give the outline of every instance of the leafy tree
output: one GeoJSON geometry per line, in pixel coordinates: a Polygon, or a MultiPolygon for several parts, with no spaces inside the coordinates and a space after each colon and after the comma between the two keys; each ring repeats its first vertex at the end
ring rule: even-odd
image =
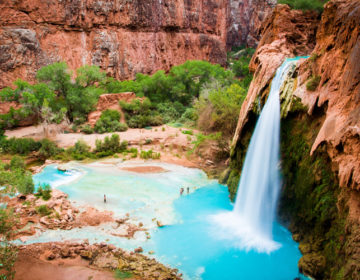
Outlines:
{"type": "Polygon", "coordinates": [[[12,209],[6,209],[0,208],[0,269],[1,273],[0,278],[2,280],[9,280],[14,279],[15,274],[14,265],[17,258],[17,251],[16,246],[12,245],[9,241],[14,234],[13,227],[15,223],[15,217],[12,209]]]}
{"type": "Polygon", "coordinates": [[[45,159],[52,157],[56,155],[60,152],[61,152],[61,148],[60,150],[55,143],[50,140],[45,138],[41,142],[41,147],[39,151],[39,156],[45,159]]]}
{"type": "Polygon", "coordinates": [[[68,65],[64,62],[58,62],[43,67],[38,71],[36,77],[40,82],[44,82],[48,84],[51,89],[57,92],[59,96],[66,98],[68,90],[71,85],[71,72],[68,68],[68,65]]]}
{"type": "Polygon", "coordinates": [[[95,109],[94,108],[97,102],[99,97],[104,91],[103,89],[94,86],[84,87],[78,86],[74,86],[69,89],[65,102],[69,111],[69,116],[71,120],[82,119],[84,123],[86,121],[88,113],[95,109]]]}
{"type": "Polygon", "coordinates": [[[216,81],[205,86],[199,99],[195,104],[195,107],[198,112],[198,127],[206,131],[220,131],[226,137],[230,138],[235,131],[238,117],[242,103],[246,96],[246,92],[243,88],[236,84],[234,84],[227,88],[221,88],[216,81]]]}
{"type": "Polygon", "coordinates": [[[80,86],[85,88],[90,86],[94,86],[95,83],[103,83],[106,77],[106,73],[101,71],[99,67],[94,65],[90,66],[88,65],[84,65],[76,70],[77,75],[76,79],[76,83],[80,86]]]}
{"type": "Polygon", "coordinates": [[[96,123],[94,127],[94,130],[99,133],[112,132],[121,131],[125,131],[128,129],[127,125],[119,122],[121,116],[119,111],[113,110],[108,109],[108,110],[103,111],[99,119],[96,123]]]}

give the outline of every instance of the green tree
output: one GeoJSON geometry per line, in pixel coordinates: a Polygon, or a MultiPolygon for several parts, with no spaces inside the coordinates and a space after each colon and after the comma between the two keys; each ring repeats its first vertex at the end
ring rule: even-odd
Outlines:
{"type": "Polygon", "coordinates": [[[66,98],[68,90],[71,86],[71,72],[68,68],[68,65],[64,62],[58,62],[43,67],[38,71],[36,77],[38,81],[47,83],[51,89],[57,92],[59,96],[66,98]]]}
{"type": "Polygon", "coordinates": [[[76,80],[76,82],[79,86],[84,87],[94,86],[95,83],[102,83],[105,81],[106,77],[106,73],[101,71],[99,67],[94,65],[90,66],[88,65],[84,65],[76,70],[77,75],[76,80]]]}

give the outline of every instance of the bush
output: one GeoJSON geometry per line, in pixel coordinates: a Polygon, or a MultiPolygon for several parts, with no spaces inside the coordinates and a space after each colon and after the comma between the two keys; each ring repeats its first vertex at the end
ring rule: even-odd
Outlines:
{"type": "Polygon", "coordinates": [[[307,82],[306,87],[308,91],[315,91],[318,87],[320,83],[321,79],[321,77],[319,76],[314,76],[307,82]]]}
{"type": "Polygon", "coordinates": [[[125,131],[129,128],[128,127],[127,125],[119,122],[121,116],[119,111],[113,110],[108,109],[108,110],[103,111],[100,118],[96,123],[94,127],[94,130],[98,133],[114,132],[119,131],[125,131]]]}
{"type": "Polygon", "coordinates": [[[279,0],[278,3],[281,4],[288,4],[292,9],[303,10],[303,11],[310,10],[315,10],[319,12],[321,12],[323,11],[323,7],[326,2],[328,2],[328,0],[279,0]]]}
{"type": "Polygon", "coordinates": [[[37,193],[36,192],[35,196],[40,198],[41,196],[42,198],[42,199],[46,201],[50,199],[51,197],[51,191],[52,191],[50,186],[49,184],[45,184],[47,185],[41,186],[39,187],[37,193]]]}
{"type": "Polygon", "coordinates": [[[149,151],[141,151],[140,156],[140,158],[145,159],[160,159],[160,153],[156,153],[151,150],[147,150],[149,151]]]}
{"type": "Polygon", "coordinates": [[[53,157],[62,151],[61,150],[61,149],[57,147],[57,146],[55,143],[48,139],[43,139],[41,142],[41,147],[39,151],[39,156],[46,159],[47,158],[53,157]]]}
{"type": "Polygon", "coordinates": [[[31,152],[38,151],[41,147],[41,143],[34,140],[30,138],[16,138],[14,137],[9,139],[3,138],[0,141],[0,146],[3,152],[5,153],[16,154],[27,155],[31,152]]]}
{"type": "Polygon", "coordinates": [[[83,133],[87,134],[91,134],[94,133],[94,129],[88,124],[87,124],[83,126],[80,131],[83,133]]]}
{"type": "Polygon", "coordinates": [[[15,171],[16,169],[25,170],[25,163],[23,159],[21,157],[17,156],[13,156],[10,162],[10,170],[15,171]]]}
{"type": "Polygon", "coordinates": [[[15,182],[15,184],[18,191],[23,194],[32,194],[34,191],[34,185],[32,177],[32,175],[30,172],[18,171],[15,173],[16,179],[14,180],[15,182]]]}
{"type": "Polygon", "coordinates": [[[38,214],[42,216],[47,216],[51,214],[52,212],[53,211],[49,208],[48,207],[47,205],[39,205],[41,206],[37,206],[35,209],[38,214]]]}
{"type": "Polygon", "coordinates": [[[113,154],[122,152],[126,151],[128,145],[127,141],[120,142],[120,138],[118,134],[114,134],[109,138],[107,135],[104,139],[104,141],[98,140],[96,140],[96,146],[95,150],[96,154],[100,157],[113,155],[113,154]]]}

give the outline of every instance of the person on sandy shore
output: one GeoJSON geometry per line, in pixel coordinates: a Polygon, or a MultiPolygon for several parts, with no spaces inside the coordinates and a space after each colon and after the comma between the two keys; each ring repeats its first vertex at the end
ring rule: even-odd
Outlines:
{"type": "Polygon", "coordinates": [[[106,203],[107,202],[105,193],[104,195],[104,203],[106,203]]]}

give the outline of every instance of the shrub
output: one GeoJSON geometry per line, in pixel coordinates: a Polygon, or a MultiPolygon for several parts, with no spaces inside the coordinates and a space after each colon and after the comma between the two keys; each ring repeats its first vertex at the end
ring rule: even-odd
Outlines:
{"type": "Polygon", "coordinates": [[[41,186],[38,188],[37,194],[36,192],[35,196],[39,197],[43,197],[41,198],[46,201],[50,199],[51,197],[51,190],[52,192],[50,185],[48,184],[41,186]]]}
{"type": "Polygon", "coordinates": [[[120,116],[121,118],[120,112],[113,110],[108,109],[108,110],[103,111],[100,118],[96,123],[94,127],[94,130],[98,133],[112,132],[121,131],[125,131],[129,128],[128,127],[127,125],[119,122],[120,116]]]}
{"type": "Polygon", "coordinates": [[[315,91],[318,87],[320,83],[321,79],[321,77],[319,76],[314,76],[307,82],[306,87],[308,91],[315,91]]]}
{"type": "Polygon", "coordinates": [[[94,129],[88,124],[84,125],[81,129],[81,132],[86,134],[90,134],[94,133],[94,129]]]}
{"type": "Polygon", "coordinates": [[[47,216],[51,214],[52,212],[53,211],[49,208],[48,207],[47,205],[39,205],[41,206],[37,206],[35,209],[38,214],[42,216],[47,216]]]}
{"type": "Polygon", "coordinates": [[[0,141],[0,148],[1,146],[3,152],[7,153],[14,154],[28,155],[30,152],[37,151],[41,148],[41,143],[34,140],[30,138],[16,138],[14,137],[9,139],[3,138],[0,141]]]}
{"type": "Polygon", "coordinates": [[[17,156],[13,156],[10,162],[10,170],[15,171],[13,170],[19,169],[21,170],[25,170],[25,163],[24,161],[21,157],[17,156]]]}
{"type": "Polygon", "coordinates": [[[128,142],[126,141],[120,142],[120,138],[118,134],[114,134],[109,138],[107,135],[104,139],[104,141],[99,140],[96,140],[96,146],[95,150],[96,154],[100,157],[112,155],[119,152],[123,152],[127,150],[128,142]]]}
{"type": "Polygon", "coordinates": [[[140,156],[140,158],[145,159],[160,159],[160,153],[156,153],[151,150],[147,150],[149,151],[141,151],[140,156]]]}
{"type": "Polygon", "coordinates": [[[279,0],[278,3],[281,4],[287,4],[293,9],[302,10],[306,11],[307,10],[315,10],[319,12],[321,12],[323,11],[323,7],[326,2],[328,2],[328,0],[279,0]]]}
{"type": "Polygon", "coordinates": [[[32,177],[32,175],[30,172],[26,172],[22,170],[18,170],[14,175],[15,175],[14,184],[15,184],[18,191],[23,194],[32,194],[34,191],[34,185],[32,177]]]}
{"type": "Polygon", "coordinates": [[[49,158],[54,156],[61,152],[61,149],[57,147],[57,146],[55,143],[48,139],[43,139],[41,142],[41,147],[39,151],[39,156],[43,157],[44,158],[49,158]]]}

